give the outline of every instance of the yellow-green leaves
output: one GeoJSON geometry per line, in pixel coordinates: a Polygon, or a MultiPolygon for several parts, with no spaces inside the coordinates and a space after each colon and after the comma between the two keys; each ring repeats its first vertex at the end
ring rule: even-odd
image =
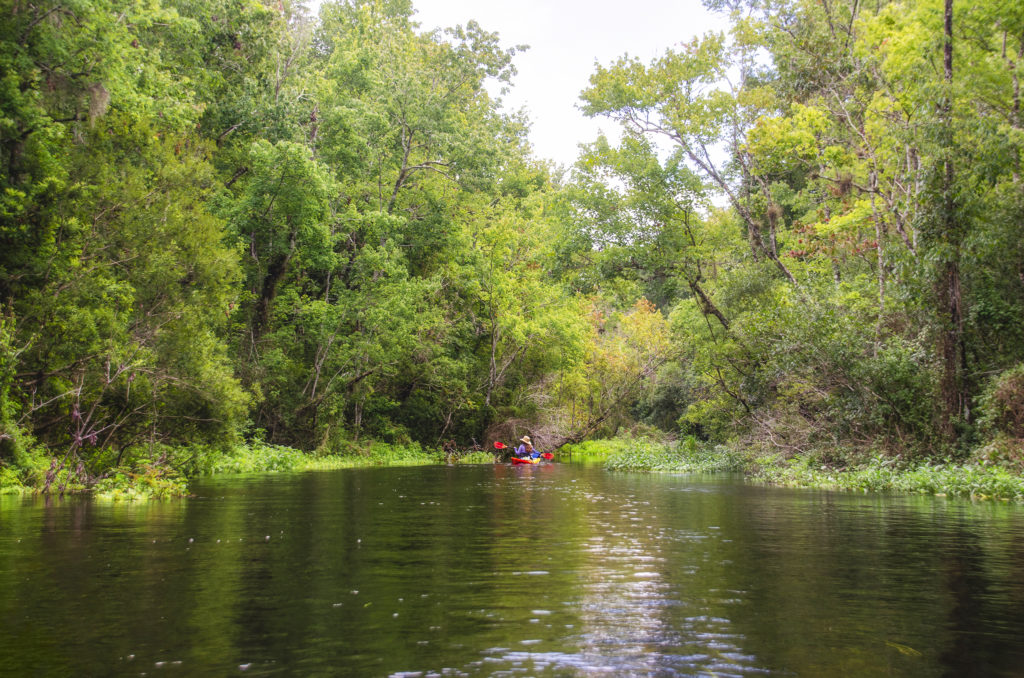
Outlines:
{"type": "Polygon", "coordinates": [[[765,171],[784,171],[789,162],[814,164],[825,151],[822,143],[824,134],[829,130],[831,123],[826,112],[820,109],[795,104],[787,116],[774,118],[761,117],[749,132],[747,138],[746,150],[755,155],[758,163],[763,166],[765,171]]]}

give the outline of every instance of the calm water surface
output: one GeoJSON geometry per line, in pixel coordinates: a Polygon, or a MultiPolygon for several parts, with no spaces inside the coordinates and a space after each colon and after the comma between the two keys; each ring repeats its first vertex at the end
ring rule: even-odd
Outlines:
{"type": "Polygon", "coordinates": [[[539,467],[481,466],[380,469],[210,480],[194,485],[195,499],[134,505],[0,498],[0,676],[220,676],[243,675],[346,676],[687,676],[1024,676],[1024,508],[929,498],[851,495],[752,487],[734,478],[613,474],[594,467],[554,464],[539,467]]]}

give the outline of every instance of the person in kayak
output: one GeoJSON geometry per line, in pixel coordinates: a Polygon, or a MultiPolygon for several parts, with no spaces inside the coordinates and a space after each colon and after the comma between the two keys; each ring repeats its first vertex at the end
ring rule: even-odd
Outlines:
{"type": "Polygon", "coordinates": [[[515,456],[522,458],[539,458],[542,454],[533,447],[529,436],[525,436],[520,440],[521,444],[515,449],[515,456]]]}

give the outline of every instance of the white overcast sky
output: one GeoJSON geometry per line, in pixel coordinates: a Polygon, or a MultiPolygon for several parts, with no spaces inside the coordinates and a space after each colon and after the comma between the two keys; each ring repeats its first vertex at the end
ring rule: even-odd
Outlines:
{"type": "MultiPolygon", "coordinates": [[[[724,30],[726,23],[722,17],[709,14],[698,0],[460,0],[413,0],[417,19],[423,30],[448,27],[475,19],[485,30],[499,33],[503,47],[526,44],[530,49],[517,55],[514,62],[518,71],[511,90],[503,99],[507,108],[526,110],[531,122],[531,141],[537,155],[568,166],[576,159],[578,144],[593,141],[602,127],[610,136],[615,134],[615,125],[609,121],[589,120],[577,108],[579,92],[586,87],[596,62],[606,65],[625,53],[648,62],[669,48],[711,30],[724,30]]],[[[315,12],[320,2],[312,0],[308,2],[315,12]]]]}

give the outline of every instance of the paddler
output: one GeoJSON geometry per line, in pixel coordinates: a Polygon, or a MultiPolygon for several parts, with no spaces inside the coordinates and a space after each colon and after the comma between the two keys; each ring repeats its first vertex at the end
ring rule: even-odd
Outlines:
{"type": "Polygon", "coordinates": [[[521,444],[515,449],[515,456],[522,458],[539,458],[542,454],[534,448],[532,444],[529,436],[525,436],[520,439],[521,444]]]}

